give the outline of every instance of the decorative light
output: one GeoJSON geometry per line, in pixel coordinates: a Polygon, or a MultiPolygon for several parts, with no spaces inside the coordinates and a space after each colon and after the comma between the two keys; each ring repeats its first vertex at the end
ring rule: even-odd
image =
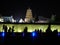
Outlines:
{"type": "Polygon", "coordinates": [[[36,36],[36,32],[32,32],[32,36],[35,37],[36,36]]]}
{"type": "Polygon", "coordinates": [[[23,36],[24,38],[24,34],[23,32],[23,36]]]}
{"type": "Polygon", "coordinates": [[[5,32],[2,32],[1,36],[4,37],[5,36],[5,32]]]}

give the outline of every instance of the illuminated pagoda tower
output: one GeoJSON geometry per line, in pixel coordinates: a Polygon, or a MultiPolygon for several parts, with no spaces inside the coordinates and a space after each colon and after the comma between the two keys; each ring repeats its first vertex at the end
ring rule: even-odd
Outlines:
{"type": "Polygon", "coordinates": [[[25,22],[29,23],[33,18],[32,14],[32,10],[29,8],[28,7],[25,18],[25,22]]]}

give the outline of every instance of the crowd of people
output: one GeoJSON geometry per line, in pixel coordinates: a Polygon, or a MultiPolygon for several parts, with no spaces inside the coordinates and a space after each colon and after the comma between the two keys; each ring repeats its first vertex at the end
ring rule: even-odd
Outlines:
{"type": "MultiPolygon", "coordinates": [[[[46,29],[46,32],[42,32],[41,28],[40,30],[39,29],[37,30],[35,29],[35,31],[34,32],[31,32],[29,33],[29,32],[27,32],[28,28],[26,27],[24,28],[24,31],[20,33],[14,33],[14,26],[12,26],[12,28],[10,26],[9,29],[7,30],[7,26],[6,25],[3,25],[3,29],[6,32],[6,35],[4,40],[4,44],[11,44],[12,45],[12,44],[16,44],[16,45],[49,45],[50,44],[50,45],[58,45],[59,44],[60,38],[59,38],[57,29],[52,32],[50,28],[52,26],[49,24],[48,28],[46,29]],[[14,35],[11,34],[12,32],[14,35]],[[9,35],[9,32],[10,32],[10,35],[9,35]],[[8,32],[7,32],[8,31],[8,32]],[[12,36],[11,36],[12,35],[12,36]]],[[[3,43],[3,42],[2,42],[3,43]]]]}
{"type": "Polygon", "coordinates": [[[8,25],[3,25],[3,28],[4,32],[14,32],[14,26],[11,27],[13,28],[9,27],[9,30],[7,26],[8,25]]]}

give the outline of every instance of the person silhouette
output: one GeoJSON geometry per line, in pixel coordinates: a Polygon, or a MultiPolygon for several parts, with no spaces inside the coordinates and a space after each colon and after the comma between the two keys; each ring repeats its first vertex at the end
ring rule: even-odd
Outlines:
{"type": "Polygon", "coordinates": [[[12,26],[12,32],[14,32],[14,26],[12,26]]]}
{"type": "Polygon", "coordinates": [[[11,32],[11,27],[9,27],[8,32],[11,32]]]}
{"type": "Polygon", "coordinates": [[[28,28],[26,26],[24,29],[25,34],[26,33],[27,33],[28,28]]]}
{"type": "Polygon", "coordinates": [[[3,25],[3,28],[4,32],[7,32],[7,25],[3,25]]]}
{"type": "Polygon", "coordinates": [[[3,25],[3,29],[5,32],[5,25],[3,25]]]}

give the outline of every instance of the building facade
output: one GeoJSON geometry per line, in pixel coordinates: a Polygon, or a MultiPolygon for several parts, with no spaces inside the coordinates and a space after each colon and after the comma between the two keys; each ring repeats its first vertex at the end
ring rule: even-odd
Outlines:
{"type": "Polygon", "coordinates": [[[25,22],[27,22],[27,23],[31,21],[33,18],[32,14],[32,10],[29,8],[28,8],[26,13],[25,22]]]}

